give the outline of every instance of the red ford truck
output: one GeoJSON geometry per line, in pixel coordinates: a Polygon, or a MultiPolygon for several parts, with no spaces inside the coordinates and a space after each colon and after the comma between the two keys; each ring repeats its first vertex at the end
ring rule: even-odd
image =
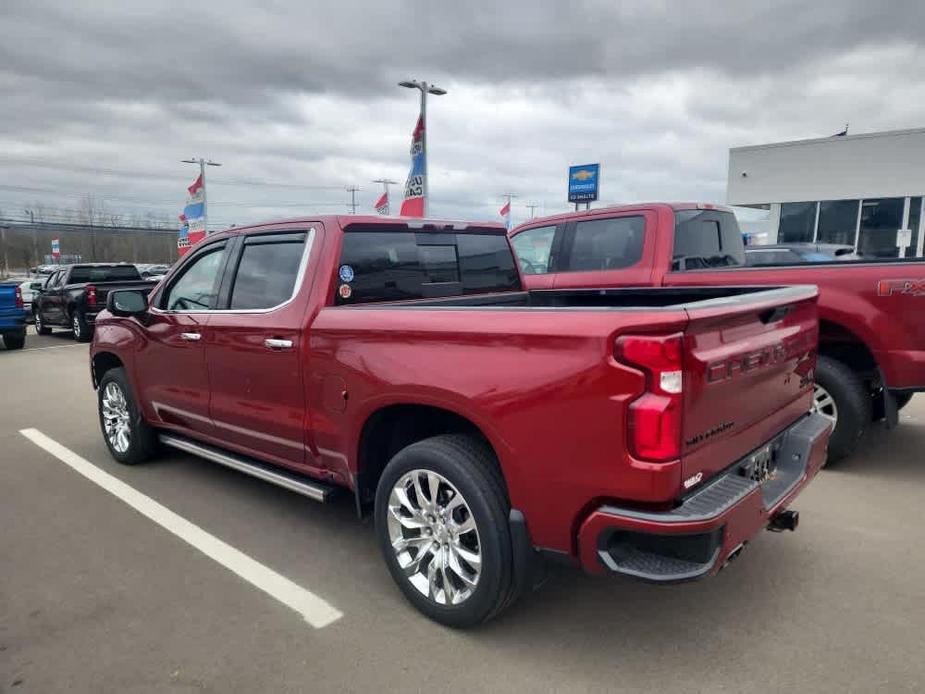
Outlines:
{"type": "Polygon", "coordinates": [[[850,455],[872,421],[885,418],[889,427],[898,423],[897,411],[909,402],[914,392],[925,390],[925,260],[893,260],[802,263],[797,265],[745,267],[743,240],[734,215],[730,209],[714,205],[656,203],[591,210],[532,220],[511,231],[511,238],[523,272],[526,289],[569,289],[583,287],[664,287],[784,285],[817,285],[819,292],[820,341],[813,409],[834,421],[835,427],[829,446],[829,464],[850,455]]]}
{"type": "Polygon", "coordinates": [[[163,446],[177,448],[324,502],[340,488],[352,494],[360,514],[372,513],[387,568],[408,600],[428,616],[447,625],[468,626],[491,618],[536,581],[546,558],[555,557],[597,573],[610,572],[658,582],[685,581],[716,573],[763,529],[794,529],[798,516],[787,507],[824,463],[831,422],[810,412],[817,339],[816,289],[723,287],[524,291],[505,228],[497,225],[360,217],[328,217],[234,229],[208,237],[183,258],[148,297],[143,290],[113,291],[98,319],[90,352],[102,434],[113,457],[122,464],[140,463],[163,446]]]}

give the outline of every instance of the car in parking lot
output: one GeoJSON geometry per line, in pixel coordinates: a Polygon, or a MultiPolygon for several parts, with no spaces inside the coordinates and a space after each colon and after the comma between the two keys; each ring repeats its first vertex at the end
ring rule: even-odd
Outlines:
{"type": "Polygon", "coordinates": [[[21,289],[18,282],[0,282],[0,335],[7,350],[15,350],[20,349],[24,346],[26,337],[26,313],[21,289]]]}
{"type": "Polygon", "coordinates": [[[742,285],[815,285],[819,287],[820,355],[815,373],[816,409],[836,423],[829,450],[829,464],[850,456],[873,422],[883,419],[890,428],[899,422],[898,412],[917,393],[925,389],[925,263],[922,259],[876,259],[808,261],[793,264],[746,266],[742,236],[733,211],[723,206],[699,203],[665,203],[655,202],[573,212],[527,221],[510,232],[528,288],[679,287],[742,285]]]}
{"type": "Polygon", "coordinates": [[[372,514],[386,565],[407,600],[432,619],[455,627],[479,623],[496,615],[535,582],[547,557],[586,569],[667,584],[715,574],[763,529],[795,529],[798,516],[787,507],[821,468],[832,423],[810,410],[818,331],[814,287],[746,287],[525,291],[502,225],[360,217],[325,217],[227,230],[198,243],[154,292],[115,289],[97,320],[90,356],[101,430],[112,457],[124,464],[142,463],[162,445],[182,450],[324,502],[340,488],[351,492],[360,515],[372,514]]]}
{"type": "Polygon", "coordinates": [[[56,327],[69,328],[78,342],[89,342],[96,316],[105,305],[107,295],[112,290],[132,287],[149,291],[156,284],[156,280],[143,280],[135,266],[123,263],[94,263],[59,266],[44,282],[32,285],[36,294],[33,299],[32,306],[36,330],[40,334],[48,334],[56,327]]]}

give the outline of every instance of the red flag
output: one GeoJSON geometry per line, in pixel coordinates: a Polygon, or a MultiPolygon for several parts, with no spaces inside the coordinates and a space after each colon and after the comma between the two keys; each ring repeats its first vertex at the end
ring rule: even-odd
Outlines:
{"type": "Polygon", "coordinates": [[[387,192],[383,192],[379,199],[374,203],[374,208],[378,213],[383,215],[388,214],[389,210],[389,201],[387,192]]]}
{"type": "Polygon", "coordinates": [[[500,210],[499,212],[500,216],[505,217],[507,217],[510,213],[510,201],[508,201],[500,210]]]}
{"type": "Polygon", "coordinates": [[[194,196],[201,192],[202,186],[202,175],[200,175],[192,185],[188,187],[188,191],[190,196],[194,196]]]}

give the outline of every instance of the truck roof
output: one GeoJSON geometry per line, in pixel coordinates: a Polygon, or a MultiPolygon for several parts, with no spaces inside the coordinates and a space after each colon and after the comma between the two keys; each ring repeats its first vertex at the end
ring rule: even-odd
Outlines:
{"type": "Polygon", "coordinates": [[[279,227],[290,227],[294,225],[315,223],[342,228],[352,225],[402,225],[426,231],[466,230],[475,228],[496,230],[505,233],[506,227],[499,222],[459,220],[373,215],[322,215],[310,217],[298,217],[229,228],[217,233],[232,235],[262,229],[271,229],[279,227]]]}
{"type": "Polygon", "coordinates": [[[675,211],[693,209],[713,209],[732,212],[731,208],[726,205],[721,204],[697,202],[662,202],[645,202],[616,205],[594,208],[587,210],[571,211],[529,220],[518,225],[514,230],[540,222],[545,223],[586,216],[593,216],[605,212],[623,212],[648,209],[655,207],[668,207],[675,211]]]}

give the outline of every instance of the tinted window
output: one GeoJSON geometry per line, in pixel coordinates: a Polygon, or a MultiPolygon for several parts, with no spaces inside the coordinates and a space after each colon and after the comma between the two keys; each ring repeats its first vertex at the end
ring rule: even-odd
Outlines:
{"type": "Polygon", "coordinates": [[[199,311],[211,309],[216,297],[218,275],[224,255],[224,246],[220,246],[199,256],[183,269],[177,280],[173,282],[167,292],[161,307],[168,310],[181,311],[199,311]]]}
{"type": "Polygon", "coordinates": [[[337,304],[400,300],[519,289],[519,282],[512,254],[505,235],[499,234],[474,234],[395,232],[357,232],[345,232],[339,270],[343,272],[338,279],[337,304]],[[348,282],[342,278],[353,276],[348,282]]]}
{"type": "Polygon", "coordinates": [[[549,226],[530,229],[520,233],[512,238],[512,244],[521,267],[521,271],[525,274],[544,274],[550,271],[551,252],[556,230],[556,226],[549,226]]]}
{"type": "Polygon", "coordinates": [[[718,210],[680,210],[675,213],[675,231],[672,270],[691,270],[744,265],[745,261],[743,239],[735,216],[730,212],[718,210]]]}
{"type": "Polygon", "coordinates": [[[299,235],[291,240],[267,243],[247,243],[244,247],[234,280],[230,305],[230,309],[259,309],[277,306],[287,301],[292,297],[305,245],[304,235],[299,235]]]}
{"type": "Polygon", "coordinates": [[[798,203],[785,203],[781,205],[780,218],[778,230],[778,243],[788,243],[813,242],[816,216],[816,202],[800,202],[798,203]]]}
{"type": "Polygon", "coordinates": [[[842,200],[840,201],[824,201],[820,202],[817,239],[819,243],[830,243],[854,245],[858,218],[859,200],[842,200]]]}
{"type": "Polygon", "coordinates": [[[628,267],[638,262],[641,258],[645,227],[644,217],[633,216],[585,221],[576,224],[568,261],[567,271],[583,271],[604,270],[628,267]]]}
{"type": "Polygon", "coordinates": [[[70,283],[100,282],[121,281],[129,281],[140,280],[141,278],[136,268],[132,265],[124,265],[120,266],[77,266],[72,269],[69,280],[70,283]]]}

